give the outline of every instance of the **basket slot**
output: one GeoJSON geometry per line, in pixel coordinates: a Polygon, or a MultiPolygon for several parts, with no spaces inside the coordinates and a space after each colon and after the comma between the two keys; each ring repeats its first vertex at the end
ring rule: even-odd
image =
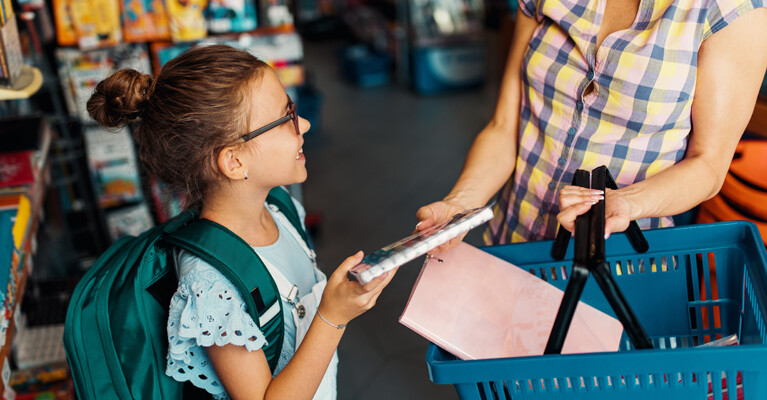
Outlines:
{"type": "Polygon", "coordinates": [[[597,377],[597,385],[600,390],[605,391],[611,389],[611,388],[608,382],[609,378],[610,377],[604,376],[599,376],[601,377],[597,377]]]}
{"type": "Polygon", "coordinates": [[[586,383],[583,377],[579,376],[575,377],[572,377],[570,381],[575,383],[574,386],[575,391],[580,392],[585,392],[586,390],[586,383]]]}
{"type": "Polygon", "coordinates": [[[756,342],[764,344],[767,344],[767,333],[765,330],[765,322],[762,316],[757,300],[751,279],[747,271],[744,277],[744,285],[745,295],[748,301],[744,306],[745,315],[755,315],[754,319],[748,319],[742,320],[743,325],[741,327],[740,337],[742,343],[752,343],[756,342]]]}
{"type": "Polygon", "coordinates": [[[696,375],[695,373],[691,372],[684,372],[683,374],[682,372],[683,386],[684,386],[688,388],[693,388],[697,386],[696,375]]]}
{"type": "Polygon", "coordinates": [[[600,389],[596,377],[584,377],[583,380],[584,378],[585,385],[589,392],[590,391],[596,391],[600,389]]]}
{"type": "Polygon", "coordinates": [[[494,397],[492,398],[499,400],[511,400],[511,397],[508,391],[508,387],[504,381],[492,381],[489,386],[491,387],[492,391],[494,397]]]}
{"type": "Polygon", "coordinates": [[[673,388],[677,388],[683,386],[682,379],[682,374],[675,372],[668,372],[662,376],[666,381],[666,387],[673,388]]]}
{"type": "Polygon", "coordinates": [[[652,379],[651,375],[645,374],[638,374],[637,377],[640,383],[640,387],[644,389],[648,388],[652,383],[652,379]]]}
{"type": "Polygon", "coordinates": [[[608,379],[608,384],[614,389],[612,390],[621,391],[625,391],[626,389],[625,381],[622,376],[617,375],[613,375],[615,376],[609,376],[608,379]]]}
{"type": "Polygon", "coordinates": [[[562,390],[559,386],[559,382],[557,382],[557,378],[550,378],[546,379],[546,387],[548,391],[552,393],[557,392],[562,390]]]}
{"type": "Polygon", "coordinates": [[[519,383],[522,389],[522,393],[533,393],[534,391],[532,382],[529,380],[520,380],[519,383]]]}
{"type": "Polygon", "coordinates": [[[642,389],[642,381],[643,380],[639,379],[639,375],[632,375],[625,378],[627,378],[629,383],[628,388],[632,390],[638,390],[642,389]]]}
{"type": "Polygon", "coordinates": [[[495,389],[492,382],[481,382],[477,384],[481,400],[500,400],[498,393],[495,389]]]}
{"type": "Polygon", "coordinates": [[[565,377],[558,377],[554,378],[554,384],[555,384],[554,388],[556,388],[556,391],[561,392],[571,392],[572,388],[567,378],[565,377]]]}
{"type": "Polygon", "coordinates": [[[544,267],[541,267],[540,269],[539,267],[540,273],[539,277],[543,280],[545,281],[549,281],[549,278],[544,267]]]}

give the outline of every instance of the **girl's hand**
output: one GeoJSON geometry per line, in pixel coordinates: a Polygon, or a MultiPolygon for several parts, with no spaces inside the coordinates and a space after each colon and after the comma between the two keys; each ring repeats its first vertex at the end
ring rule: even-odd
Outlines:
{"type": "Polygon", "coordinates": [[[351,281],[347,277],[349,270],[361,262],[364,253],[361,251],[346,259],[333,273],[329,278],[319,306],[321,314],[333,324],[345,324],[373,307],[378,297],[393,277],[396,271],[390,271],[364,285],[351,281]]]}
{"type": "MultiPolygon", "coordinates": [[[[449,221],[454,215],[467,209],[469,209],[455,201],[443,200],[428,205],[420,208],[417,212],[416,216],[419,221],[414,232],[415,233],[426,230],[432,227],[449,221]]],[[[467,232],[452,239],[448,242],[430,251],[429,254],[445,252],[455,247],[461,242],[468,232],[467,232]]]]}

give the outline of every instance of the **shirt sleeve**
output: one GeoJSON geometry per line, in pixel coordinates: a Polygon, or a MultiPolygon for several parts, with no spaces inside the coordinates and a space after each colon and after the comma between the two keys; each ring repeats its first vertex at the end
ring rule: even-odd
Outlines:
{"type": "Polygon", "coordinates": [[[706,20],[704,24],[703,41],[725,27],[734,21],[740,16],[752,10],[759,8],[766,7],[765,0],[710,0],[707,7],[706,20]]]}
{"type": "Polygon", "coordinates": [[[521,12],[531,18],[536,18],[535,6],[536,8],[539,0],[519,0],[519,8],[521,12]]]}
{"type": "Polygon", "coordinates": [[[178,287],[171,301],[168,323],[169,357],[188,362],[188,351],[192,346],[208,347],[213,345],[222,346],[228,344],[244,346],[250,351],[258,350],[267,344],[265,337],[247,311],[246,304],[233,284],[217,270],[209,264],[190,254],[182,251],[178,256],[180,277],[178,287]]]}

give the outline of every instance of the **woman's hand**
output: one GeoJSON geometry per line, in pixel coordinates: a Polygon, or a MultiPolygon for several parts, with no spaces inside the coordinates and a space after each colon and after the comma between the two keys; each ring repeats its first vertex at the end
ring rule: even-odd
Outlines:
{"type": "MultiPolygon", "coordinates": [[[[446,200],[436,202],[420,208],[417,212],[416,216],[419,222],[416,226],[414,233],[423,231],[435,226],[449,221],[454,215],[467,209],[469,209],[456,201],[446,200]]],[[[456,247],[463,239],[467,235],[465,233],[452,239],[448,242],[430,251],[428,254],[444,252],[456,247]]]]}
{"type": "Polygon", "coordinates": [[[559,197],[560,212],[557,216],[558,222],[568,231],[573,232],[575,220],[578,216],[584,214],[595,204],[600,200],[605,199],[605,234],[607,238],[611,233],[625,231],[631,220],[631,204],[625,196],[619,191],[607,189],[606,194],[601,191],[577,186],[567,185],[560,190],[559,197]]]}
{"type": "Polygon", "coordinates": [[[361,251],[342,262],[329,278],[319,306],[321,315],[334,324],[345,324],[368,310],[374,306],[378,297],[394,276],[395,271],[390,271],[364,285],[351,281],[347,277],[349,270],[361,262],[363,258],[363,252],[361,251]]]}

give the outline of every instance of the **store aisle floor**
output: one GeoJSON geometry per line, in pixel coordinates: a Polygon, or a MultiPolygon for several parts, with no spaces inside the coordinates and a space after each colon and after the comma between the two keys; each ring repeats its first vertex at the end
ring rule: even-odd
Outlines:
{"type": "MultiPolygon", "coordinates": [[[[499,76],[495,40],[488,43],[488,79],[483,88],[468,92],[435,96],[420,96],[399,84],[373,89],[361,89],[346,83],[340,78],[334,56],[339,43],[305,41],[305,67],[324,98],[319,130],[307,132],[304,148],[309,174],[308,180],[302,187],[305,207],[309,213],[319,213],[322,217],[321,229],[316,244],[320,266],[328,275],[345,258],[360,250],[368,253],[411,233],[416,223],[415,212],[421,206],[441,198],[449,191],[461,170],[464,158],[476,133],[487,123],[494,109],[499,76]]],[[[398,322],[423,261],[423,257],[401,267],[372,310],[351,322],[339,349],[340,362],[338,381],[340,400],[427,399],[458,399],[453,386],[430,383],[425,358],[427,341],[398,322]]],[[[466,240],[473,244],[480,244],[480,231],[474,230],[466,240]]]]}

